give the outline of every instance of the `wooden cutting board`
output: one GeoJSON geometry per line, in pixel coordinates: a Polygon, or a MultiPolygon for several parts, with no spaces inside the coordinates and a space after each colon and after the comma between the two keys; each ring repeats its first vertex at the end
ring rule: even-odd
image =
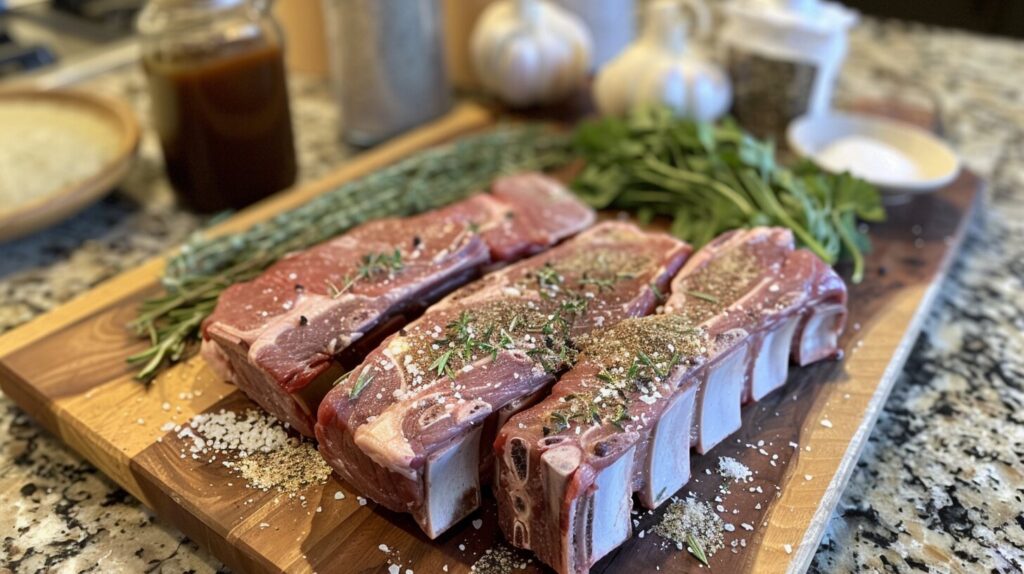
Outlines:
{"type": "MultiPolygon", "coordinates": [[[[305,500],[247,489],[218,462],[207,463],[179,456],[184,446],[174,433],[159,430],[171,418],[182,423],[198,413],[253,408],[253,404],[231,386],[220,382],[197,356],[164,373],[148,388],[134,380],[124,358],[145,346],[124,328],[141,300],[157,291],[163,263],[157,259],[109,281],[69,303],[0,338],[0,385],[22,408],[163,517],[236,570],[250,572],[383,572],[394,561],[417,572],[465,572],[499,536],[491,500],[476,516],[435,541],[428,541],[409,517],[357,502],[356,493],[335,479],[303,491],[305,500]],[[342,501],[334,498],[339,489],[348,494],[342,501]],[[392,553],[377,549],[384,543],[392,553]]],[[[866,280],[851,287],[849,328],[842,341],[846,359],[793,370],[787,386],[744,410],[744,429],[705,456],[694,456],[694,479],[683,492],[724,507],[735,530],[726,534],[726,547],[710,559],[714,572],[800,572],[806,568],[877,416],[909,352],[962,239],[983,185],[974,174],[966,172],[942,191],[890,209],[888,222],[873,227],[874,250],[868,257],[866,280]],[[734,457],[755,471],[753,482],[728,485],[715,470],[720,456],[734,457]]],[[[482,108],[466,104],[441,120],[353,160],[325,180],[288,192],[240,213],[214,230],[215,234],[240,230],[423,148],[493,124],[496,117],[482,108]]],[[[593,572],[641,572],[698,570],[697,560],[649,532],[661,513],[636,515],[638,535],[597,565],[593,572]]],[[[525,571],[544,571],[535,561],[525,571]]]]}

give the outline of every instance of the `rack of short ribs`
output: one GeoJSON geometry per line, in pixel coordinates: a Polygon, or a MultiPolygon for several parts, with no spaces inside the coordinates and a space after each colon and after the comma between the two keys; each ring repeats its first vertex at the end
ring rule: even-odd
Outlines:
{"type": "Polygon", "coordinates": [[[688,482],[691,447],[703,454],[741,427],[741,404],[760,399],[785,383],[790,359],[801,366],[839,354],[837,341],[846,319],[846,286],[831,268],[807,250],[794,250],[791,232],[771,227],[726,233],[693,255],[672,283],[672,295],[661,314],[623,321],[589,341],[581,350],[576,366],[560,379],[546,399],[512,417],[501,429],[495,443],[499,521],[504,534],[516,546],[530,550],[561,574],[586,573],[593,564],[631,536],[630,514],[634,492],[646,508],[656,508],[688,482]]]}

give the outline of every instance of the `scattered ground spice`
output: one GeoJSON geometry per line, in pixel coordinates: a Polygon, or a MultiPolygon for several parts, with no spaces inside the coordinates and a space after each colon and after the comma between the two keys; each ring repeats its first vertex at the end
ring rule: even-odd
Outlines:
{"type": "Polygon", "coordinates": [[[509,574],[517,570],[525,570],[527,566],[532,560],[523,553],[503,544],[497,544],[484,552],[471,568],[471,572],[478,574],[509,574]]]}
{"type": "Polygon", "coordinates": [[[709,503],[696,500],[692,495],[684,500],[674,499],[667,509],[661,521],[654,529],[655,533],[675,543],[676,547],[681,550],[689,547],[688,536],[692,537],[708,557],[712,556],[716,551],[724,547],[723,533],[724,525],[722,520],[714,511],[709,503]]]}
{"type": "Polygon", "coordinates": [[[238,472],[252,486],[265,491],[273,489],[286,493],[294,493],[309,485],[325,483],[331,472],[330,468],[312,445],[292,438],[285,446],[268,453],[259,452],[233,462],[225,462],[226,466],[238,472]]]}

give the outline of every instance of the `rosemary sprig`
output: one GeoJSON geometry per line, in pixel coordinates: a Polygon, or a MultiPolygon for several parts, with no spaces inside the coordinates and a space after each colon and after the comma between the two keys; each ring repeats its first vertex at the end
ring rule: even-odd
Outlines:
{"type": "Polygon", "coordinates": [[[700,543],[689,531],[686,536],[687,545],[690,553],[705,566],[710,567],[707,557],[700,543]]]}
{"type": "Polygon", "coordinates": [[[137,378],[149,381],[164,365],[181,360],[197,341],[200,325],[213,308],[220,293],[231,284],[253,278],[284,255],[319,243],[365,221],[386,216],[405,216],[440,207],[463,198],[489,184],[496,176],[526,170],[543,170],[566,165],[572,159],[568,137],[533,124],[516,127],[505,127],[483,134],[464,138],[451,145],[429,149],[316,198],[297,208],[255,225],[245,232],[217,237],[195,236],[168,262],[163,280],[164,293],[143,303],[136,318],[129,326],[141,336],[149,338],[150,347],[128,359],[131,364],[139,367],[137,378]]]}
{"type": "Polygon", "coordinates": [[[686,290],[685,294],[714,304],[718,304],[720,302],[719,298],[715,296],[705,292],[693,290],[686,290]]]}
{"type": "Polygon", "coordinates": [[[355,384],[352,388],[349,395],[350,399],[356,399],[361,393],[374,379],[375,375],[367,372],[367,369],[363,369],[358,376],[355,384]]]}
{"type": "Polygon", "coordinates": [[[342,287],[338,287],[329,281],[327,283],[331,297],[336,298],[348,291],[354,284],[362,280],[370,279],[379,274],[386,274],[390,277],[403,268],[402,256],[400,249],[395,249],[392,253],[382,252],[371,252],[364,255],[356,271],[346,277],[342,287]]]}

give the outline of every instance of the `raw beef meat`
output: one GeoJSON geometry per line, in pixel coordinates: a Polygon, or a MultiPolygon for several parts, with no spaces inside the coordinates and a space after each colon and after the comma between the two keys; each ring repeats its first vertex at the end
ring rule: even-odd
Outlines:
{"type": "Polygon", "coordinates": [[[426,311],[421,318],[389,338],[327,396],[321,405],[316,429],[321,452],[332,466],[359,492],[392,510],[411,513],[429,537],[435,537],[479,506],[481,485],[488,483],[494,465],[490,446],[497,430],[512,414],[542,398],[555,378],[574,362],[578,347],[589,334],[625,319],[650,313],[690,250],[688,246],[664,234],[644,232],[629,223],[604,223],[549,251],[492,274],[454,293],[426,311]]]}
{"type": "Polygon", "coordinates": [[[673,292],[663,314],[623,321],[583,346],[578,364],[555,385],[549,398],[509,419],[495,440],[496,488],[501,529],[515,546],[530,549],[561,574],[582,573],[632,535],[630,515],[634,492],[645,507],[656,508],[689,480],[689,454],[692,446],[704,453],[738,428],[741,402],[759,399],[785,382],[790,357],[803,364],[838,354],[837,337],[845,324],[845,284],[826,264],[806,250],[795,250],[788,230],[760,228],[725,234],[694,255],[672,283],[673,292]]]}
{"type": "Polygon", "coordinates": [[[497,180],[490,194],[479,194],[445,208],[412,217],[376,220],[357,227],[344,235],[280,260],[256,279],[228,287],[221,296],[215,310],[204,324],[203,355],[221,376],[234,383],[262,407],[307,436],[312,436],[318,404],[335,380],[358,363],[380,341],[448,292],[480,275],[483,269],[533,254],[591,225],[595,215],[557,182],[539,174],[523,174],[497,180]]]}

